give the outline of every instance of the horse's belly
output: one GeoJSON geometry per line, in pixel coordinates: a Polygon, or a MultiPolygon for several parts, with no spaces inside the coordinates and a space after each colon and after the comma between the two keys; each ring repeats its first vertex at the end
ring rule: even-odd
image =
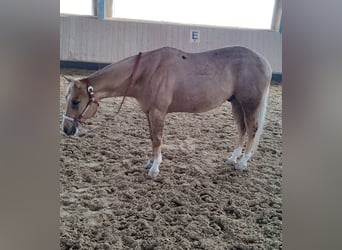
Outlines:
{"type": "Polygon", "coordinates": [[[169,107],[168,112],[180,112],[199,113],[206,112],[213,109],[218,107],[227,100],[227,96],[205,97],[199,97],[188,95],[190,96],[175,96],[173,100],[173,101],[169,107]]]}

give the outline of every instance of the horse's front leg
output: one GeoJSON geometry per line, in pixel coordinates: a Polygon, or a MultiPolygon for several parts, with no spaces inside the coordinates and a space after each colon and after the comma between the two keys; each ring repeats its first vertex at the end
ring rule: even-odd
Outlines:
{"type": "Polygon", "coordinates": [[[150,167],[148,175],[152,177],[156,177],[158,175],[159,171],[159,166],[162,161],[161,146],[162,142],[163,132],[165,117],[166,113],[162,112],[157,109],[156,109],[149,112],[149,120],[151,128],[152,148],[152,152],[153,162],[151,167],[150,167]]]}
{"type": "MultiPolygon", "coordinates": [[[[149,134],[150,136],[151,142],[153,141],[152,138],[152,131],[151,124],[149,116],[149,113],[146,114],[146,115],[148,123],[149,130],[149,134]]],[[[152,154],[152,158],[148,160],[148,161],[144,166],[145,169],[150,169],[152,167],[153,163],[153,156],[152,154]]]]}

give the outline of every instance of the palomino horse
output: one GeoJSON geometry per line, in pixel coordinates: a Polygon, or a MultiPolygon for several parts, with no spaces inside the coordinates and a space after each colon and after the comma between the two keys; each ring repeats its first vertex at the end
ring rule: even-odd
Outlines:
{"type": "Polygon", "coordinates": [[[159,174],[159,166],[162,161],[161,147],[163,134],[164,121],[167,113],[176,112],[183,112],[196,113],[208,111],[217,107],[228,100],[232,106],[233,115],[238,127],[238,138],[236,147],[226,164],[234,164],[237,170],[245,169],[252,153],[256,150],[264,122],[271,77],[271,68],[268,62],[261,56],[252,50],[239,46],[235,46],[199,53],[188,53],[172,48],[166,47],[133,56],[107,66],[85,78],[71,81],[68,86],[66,112],[63,116],[62,127],[66,135],[74,135],[77,131],[77,127],[79,123],[94,116],[97,110],[100,100],[104,98],[124,96],[132,97],[137,100],[147,117],[152,144],[152,159],[145,164],[145,168],[149,170],[149,176],[154,177],[159,174]],[[246,132],[249,137],[243,154],[242,149],[246,132]],[[237,164],[237,159],[241,156],[240,160],[237,164]]]}

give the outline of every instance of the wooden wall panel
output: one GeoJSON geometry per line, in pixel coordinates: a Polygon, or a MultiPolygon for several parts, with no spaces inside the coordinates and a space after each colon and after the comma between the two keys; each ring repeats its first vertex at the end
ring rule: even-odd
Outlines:
{"type": "Polygon", "coordinates": [[[90,62],[109,63],[117,61],[129,56],[136,54],[140,51],[147,51],[166,46],[174,47],[189,52],[199,52],[222,47],[236,45],[246,46],[255,50],[266,57],[270,62],[274,73],[282,73],[282,56],[281,52],[282,48],[281,34],[275,31],[261,30],[235,29],[229,28],[189,25],[182,25],[166,23],[144,22],[125,20],[99,20],[93,17],[69,16],[60,16],[60,59],[70,61],[81,61],[90,62]],[[200,31],[200,43],[190,43],[190,29],[195,29],[200,31]]]}

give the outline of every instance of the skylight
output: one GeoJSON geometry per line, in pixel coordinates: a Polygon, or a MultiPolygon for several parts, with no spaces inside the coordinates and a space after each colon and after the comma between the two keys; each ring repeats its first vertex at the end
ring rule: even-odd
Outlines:
{"type": "Polygon", "coordinates": [[[275,0],[262,0],[260,1],[254,0],[172,0],[113,0],[113,17],[118,18],[123,18],[158,21],[192,24],[198,24],[222,26],[263,29],[271,29],[273,12],[275,0]]]}

